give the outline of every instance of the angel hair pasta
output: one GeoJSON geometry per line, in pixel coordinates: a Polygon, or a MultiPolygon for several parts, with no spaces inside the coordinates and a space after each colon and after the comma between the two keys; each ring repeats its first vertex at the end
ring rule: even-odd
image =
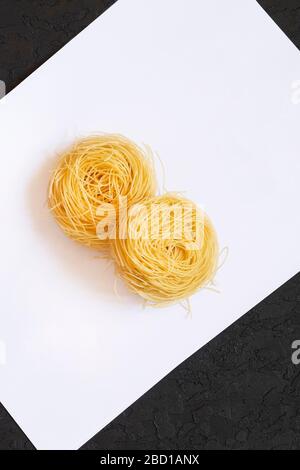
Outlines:
{"type": "Polygon", "coordinates": [[[77,142],[61,156],[58,164],[51,177],[48,196],[49,207],[61,228],[72,239],[84,245],[96,248],[103,248],[109,246],[109,237],[100,239],[96,232],[97,226],[104,214],[98,215],[98,209],[100,205],[109,204],[117,208],[119,197],[126,197],[128,206],[137,203],[155,194],[156,185],[151,151],[147,148],[142,148],[127,138],[117,134],[104,134],[87,137],[77,142]]]}
{"type": "Polygon", "coordinates": [[[207,215],[192,202],[176,194],[167,193],[166,195],[151,198],[132,208],[127,221],[127,236],[123,239],[116,239],[112,246],[114,256],[119,274],[125,281],[131,290],[137,293],[152,304],[159,306],[189,298],[193,294],[201,288],[207,286],[213,279],[217,268],[218,250],[218,243],[216,234],[212,224],[207,215]]]}

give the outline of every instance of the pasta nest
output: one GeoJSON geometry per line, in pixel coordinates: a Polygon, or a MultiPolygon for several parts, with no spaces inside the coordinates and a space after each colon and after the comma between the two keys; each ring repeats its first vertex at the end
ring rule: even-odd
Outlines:
{"type": "Polygon", "coordinates": [[[110,203],[118,213],[118,205],[120,197],[126,197],[128,206],[138,203],[146,198],[151,197],[155,194],[156,186],[151,150],[147,147],[143,148],[121,135],[115,134],[104,134],[87,137],[77,142],[61,156],[58,164],[51,177],[48,194],[48,201],[49,207],[62,230],[72,239],[84,245],[95,248],[107,248],[110,243],[109,238],[100,240],[97,234],[97,225],[102,219],[104,215],[97,215],[99,206],[110,203]]]}
{"type": "Polygon", "coordinates": [[[127,225],[127,236],[122,239],[116,239],[112,248],[118,272],[132,291],[136,292],[152,305],[161,306],[188,298],[198,290],[208,285],[213,279],[216,273],[219,249],[216,233],[211,222],[205,213],[192,202],[177,194],[169,193],[164,195],[151,198],[130,210],[127,225]]]}

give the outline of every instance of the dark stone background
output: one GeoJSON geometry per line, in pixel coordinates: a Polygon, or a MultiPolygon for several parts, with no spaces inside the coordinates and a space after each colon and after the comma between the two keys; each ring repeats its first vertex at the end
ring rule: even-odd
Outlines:
{"type": "MultiPolygon", "coordinates": [[[[300,337],[300,273],[181,365],[85,445],[85,449],[300,449],[300,367],[291,363],[291,343],[300,337]]],[[[0,78],[6,82],[8,90],[12,89],[115,1],[108,0],[0,0],[0,78]]],[[[261,4],[296,45],[300,48],[300,0],[260,0],[261,4]]],[[[33,449],[32,445],[3,407],[0,407],[0,449],[33,449]]],[[[183,2],[183,10],[188,7],[188,2],[183,2]]]]}

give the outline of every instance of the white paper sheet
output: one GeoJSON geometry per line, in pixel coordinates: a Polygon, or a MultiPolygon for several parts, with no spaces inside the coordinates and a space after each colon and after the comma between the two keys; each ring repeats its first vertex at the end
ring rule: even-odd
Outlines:
{"type": "Polygon", "coordinates": [[[299,236],[300,156],[298,91],[296,82],[300,77],[300,60],[298,51],[254,0],[187,0],[120,0],[116,4],[0,102],[1,199],[0,268],[1,291],[0,336],[3,360],[0,364],[0,400],[38,449],[78,448],[175,367],[297,272],[300,265],[299,236]],[[221,246],[229,246],[229,258],[216,278],[221,294],[204,291],[191,298],[193,318],[189,320],[180,306],[163,309],[142,309],[140,301],[120,286],[121,300],[114,295],[114,269],[95,257],[93,253],[69,241],[56,226],[45,205],[48,177],[58,151],[75,138],[95,131],[120,132],[138,141],[150,144],[159,154],[166,168],[166,185],[169,190],[181,190],[206,208],[218,230],[221,246]]]}

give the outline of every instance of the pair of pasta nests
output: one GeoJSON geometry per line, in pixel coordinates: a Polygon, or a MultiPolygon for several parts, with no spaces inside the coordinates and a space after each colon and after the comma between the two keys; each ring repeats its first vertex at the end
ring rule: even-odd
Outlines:
{"type": "Polygon", "coordinates": [[[48,195],[49,207],[57,222],[69,238],[92,248],[110,250],[115,261],[119,273],[130,289],[154,305],[163,305],[188,298],[201,288],[206,286],[214,278],[217,267],[218,253],[218,243],[216,233],[210,220],[194,203],[177,194],[168,193],[156,197],[157,186],[152,155],[150,149],[139,146],[129,139],[117,134],[104,134],[88,137],[77,142],[61,156],[57,166],[51,176],[48,195]],[[107,220],[114,230],[99,235],[99,225],[103,227],[104,211],[100,207],[111,207],[116,220],[107,220]],[[121,198],[126,198],[127,210],[135,215],[122,220],[119,203],[121,198]],[[183,227],[184,217],[188,212],[187,227],[183,227]],[[139,228],[139,232],[132,236],[133,227],[139,228]],[[113,239],[109,236],[113,232],[113,239]]]}

